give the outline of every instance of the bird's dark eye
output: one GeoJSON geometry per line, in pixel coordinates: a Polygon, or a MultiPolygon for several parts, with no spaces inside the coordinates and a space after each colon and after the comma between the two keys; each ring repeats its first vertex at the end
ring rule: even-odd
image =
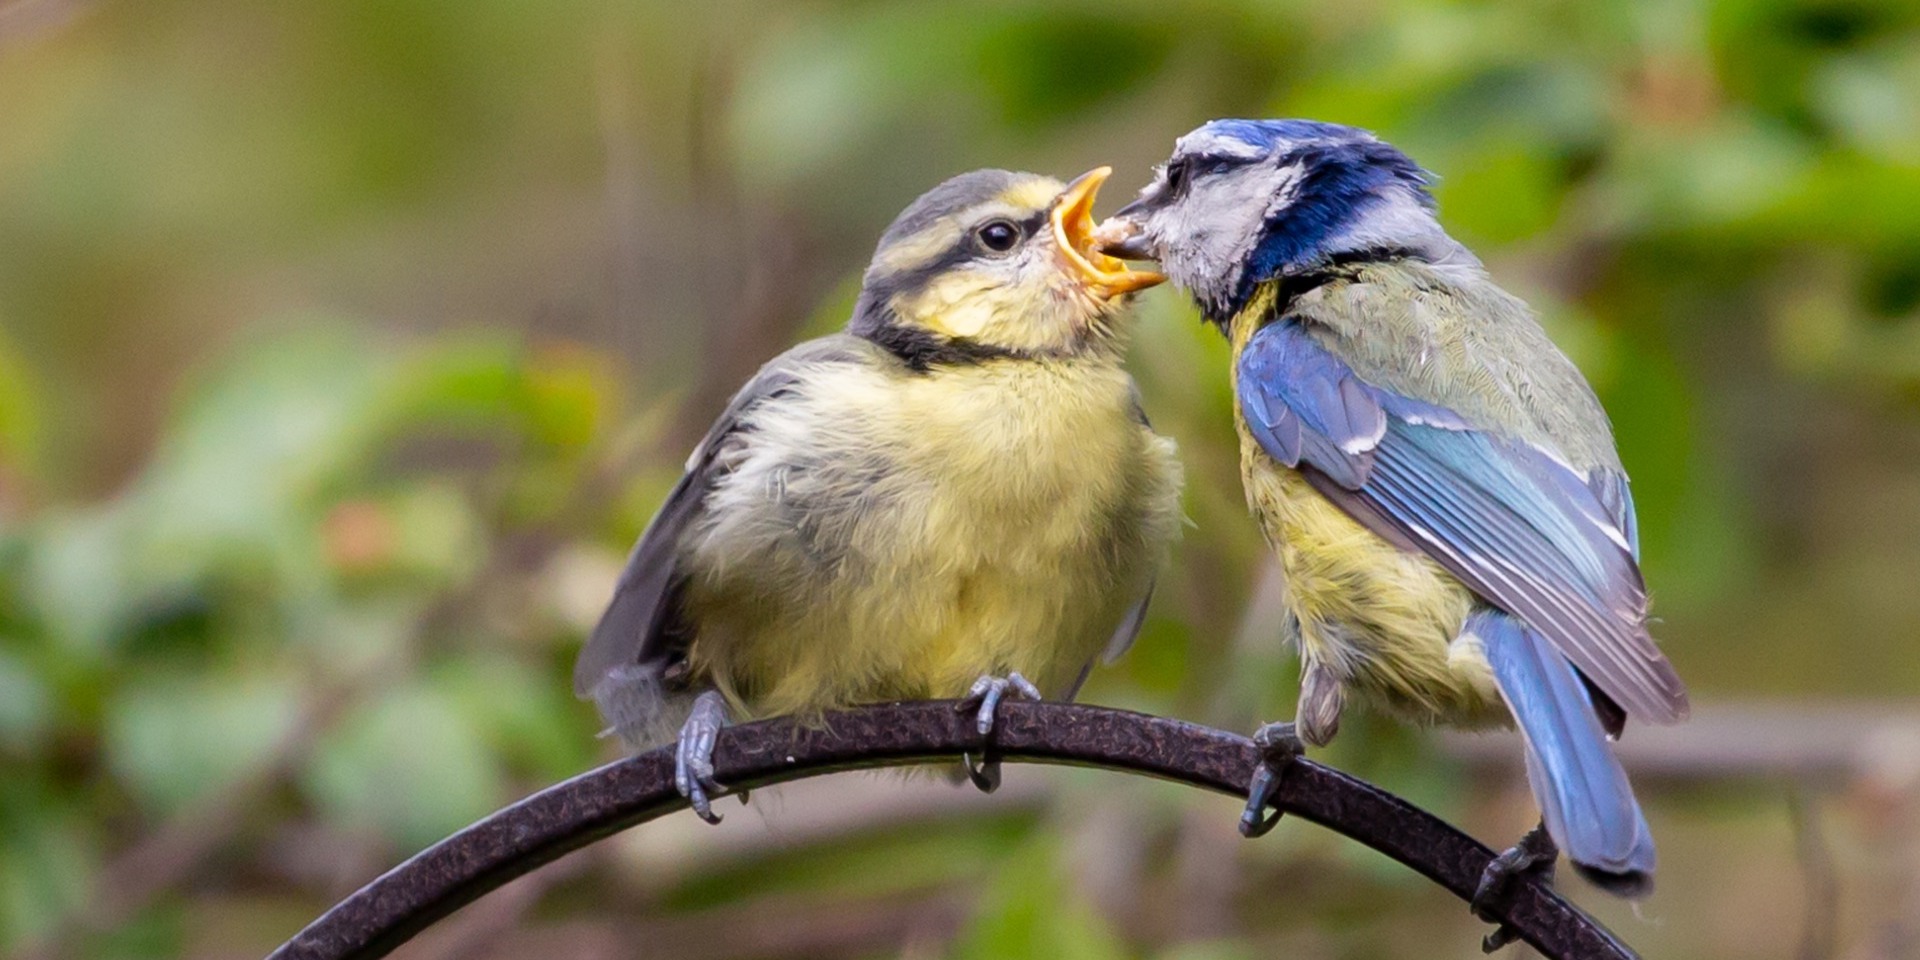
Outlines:
{"type": "Polygon", "coordinates": [[[1169,193],[1177,195],[1184,190],[1187,181],[1189,164],[1186,158],[1170,161],[1165,172],[1165,177],[1169,193]]]}
{"type": "Polygon", "coordinates": [[[1013,223],[1005,220],[993,220],[977,228],[976,235],[981,245],[990,251],[998,253],[1007,252],[1017,245],[1021,238],[1020,228],[1013,223]]]}

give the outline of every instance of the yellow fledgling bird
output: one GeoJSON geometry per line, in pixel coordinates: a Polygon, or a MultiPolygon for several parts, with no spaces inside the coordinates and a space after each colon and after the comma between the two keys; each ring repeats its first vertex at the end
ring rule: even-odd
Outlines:
{"type": "Polygon", "coordinates": [[[702,817],[714,822],[711,754],[717,732],[734,716],[803,715],[868,701],[978,696],[983,734],[1003,694],[1072,698],[1097,657],[1122,653],[1139,630],[1155,575],[1179,529],[1181,473],[1172,442],[1150,430],[1122,361],[1128,339],[1121,312],[1133,293],[1162,279],[1091,250],[1091,208],[1104,167],[1067,185],[1038,175],[986,169],[952,178],[914,201],[881,237],[847,331],[802,344],[771,361],[738,393],[688,460],[686,472],[636,545],[609,608],[576,662],[575,684],[631,746],[664,742],[678,723],[677,785],[702,817]]]}

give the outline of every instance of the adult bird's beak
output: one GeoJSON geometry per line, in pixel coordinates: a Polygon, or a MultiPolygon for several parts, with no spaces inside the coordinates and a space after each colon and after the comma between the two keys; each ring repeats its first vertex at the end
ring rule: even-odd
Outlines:
{"type": "Polygon", "coordinates": [[[1062,256],[1084,285],[1108,299],[1163,283],[1166,278],[1157,272],[1133,270],[1123,262],[1100,251],[1095,245],[1092,207],[1100,186],[1112,173],[1111,167],[1102,166],[1089,171],[1074,180],[1055,201],[1050,213],[1050,221],[1056,245],[1062,256]]]}
{"type": "Polygon", "coordinates": [[[1136,201],[1101,223],[1094,232],[1091,238],[1096,249],[1109,256],[1132,260],[1148,260],[1157,259],[1157,254],[1145,236],[1139,222],[1131,216],[1140,204],[1136,201]]]}

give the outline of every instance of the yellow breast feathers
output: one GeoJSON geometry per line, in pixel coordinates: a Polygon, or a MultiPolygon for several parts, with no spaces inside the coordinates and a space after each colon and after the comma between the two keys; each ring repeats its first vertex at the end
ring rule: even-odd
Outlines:
{"type": "MultiPolygon", "coordinates": [[[[1135,416],[1130,383],[1120,366],[1079,361],[1058,364],[1039,360],[940,367],[924,372],[862,364],[813,381],[794,407],[755,422],[762,440],[748,459],[780,462],[783,507],[808,525],[808,542],[780,553],[785,570],[770,597],[766,564],[737,580],[755,591],[703,590],[702,636],[693,654],[737,700],[758,713],[809,712],[868,699],[957,696],[981,673],[1022,672],[1051,695],[1063,694],[1100,650],[1130,605],[1141,596],[1178,529],[1179,467],[1170,442],[1149,432],[1135,416]],[[777,623],[764,619],[768,610],[783,611],[777,623]]],[[[756,530],[787,529],[776,516],[756,530]]]]}

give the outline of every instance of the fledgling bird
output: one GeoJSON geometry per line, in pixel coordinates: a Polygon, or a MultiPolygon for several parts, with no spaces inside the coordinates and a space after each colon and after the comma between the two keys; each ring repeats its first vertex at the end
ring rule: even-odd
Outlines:
{"type": "MultiPolygon", "coordinates": [[[[1626,719],[1669,725],[1688,715],[1685,687],[1649,635],[1633,505],[1607,417],[1583,376],[1546,336],[1525,304],[1496,285],[1478,260],[1438,223],[1426,172],[1399,150],[1359,129],[1321,122],[1220,120],[1187,134],[1141,196],[1100,227],[1097,238],[1111,254],[1156,260],[1230,340],[1247,501],[1279,558],[1304,673],[1297,723],[1262,729],[1274,760],[1257,776],[1242,829],[1260,833],[1265,802],[1300,740],[1322,745],[1333,736],[1350,692],[1412,721],[1480,727],[1517,722],[1543,824],[1490,868],[1474,901],[1486,917],[1515,873],[1532,868],[1549,878],[1557,844],[1581,873],[1611,892],[1638,897],[1650,889],[1656,858],[1647,826],[1611,744],[1626,719]]],[[[1504,928],[1488,938],[1490,950],[1511,936],[1504,928]]]]}
{"type": "MultiPolygon", "coordinates": [[[[817,716],[825,710],[863,702],[966,696],[979,700],[980,733],[987,734],[1003,694],[1072,698],[1097,657],[1123,653],[1140,629],[1155,574],[1179,528],[1181,472],[1172,442],[1151,431],[1122,361],[1128,337],[1122,312],[1132,293],[1164,279],[1091,250],[1091,206],[1108,169],[1101,167],[1068,184],[1032,174],[987,169],[954,177],[915,200],[882,235],[846,332],[801,344],[768,363],[736,396],[689,458],[685,473],[638,541],[608,608],[576,662],[575,684],[632,747],[666,741],[679,721],[676,787],[712,823],[712,749],[730,714],[817,716]]],[[[984,790],[996,783],[991,763],[970,772],[984,790]]]]}

